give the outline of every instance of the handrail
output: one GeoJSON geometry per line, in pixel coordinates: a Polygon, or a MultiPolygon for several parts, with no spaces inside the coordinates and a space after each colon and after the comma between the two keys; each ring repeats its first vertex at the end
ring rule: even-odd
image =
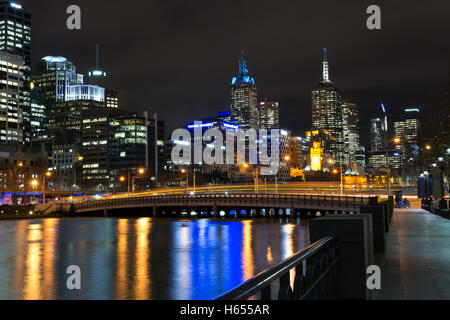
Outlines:
{"type": "Polygon", "coordinates": [[[270,300],[271,296],[271,288],[273,283],[278,280],[280,281],[278,296],[278,300],[291,299],[296,299],[301,300],[309,298],[317,299],[331,296],[337,288],[337,265],[339,260],[337,239],[332,237],[326,237],[311,245],[295,255],[264,271],[237,287],[216,298],[216,300],[246,300],[260,293],[261,300],[270,300]],[[290,281],[290,271],[295,268],[296,272],[294,283],[294,288],[291,288],[290,281]],[[303,264],[306,263],[307,268],[305,273],[303,273],[303,264]]]}
{"type": "Polygon", "coordinates": [[[309,195],[287,194],[247,194],[229,194],[225,196],[220,194],[204,194],[192,196],[193,195],[173,195],[143,196],[133,196],[125,198],[114,198],[91,201],[73,204],[76,209],[86,208],[90,208],[105,205],[114,205],[131,203],[137,201],[165,201],[176,200],[193,201],[191,200],[206,201],[209,199],[227,199],[241,201],[245,199],[249,199],[252,201],[263,199],[271,201],[277,200],[286,202],[290,200],[295,201],[301,201],[305,203],[309,201],[312,205],[314,201],[329,201],[333,203],[341,203],[347,207],[358,203],[365,204],[370,202],[370,197],[353,196],[349,197],[348,195],[344,196],[326,195],[309,195]]]}

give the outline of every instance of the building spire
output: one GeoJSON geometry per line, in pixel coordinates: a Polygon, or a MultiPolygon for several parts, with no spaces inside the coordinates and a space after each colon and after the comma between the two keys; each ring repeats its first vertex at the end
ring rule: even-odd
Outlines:
{"type": "Polygon", "coordinates": [[[323,76],[322,83],[329,84],[331,83],[329,75],[329,65],[327,55],[327,49],[325,48],[323,48],[323,76]]]}
{"type": "Polygon", "coordinates": [[[248,75],[247,63],[244,56],[244,51],[241,51],[241,57],[239,61],[239,77],[242,77],[248,75]]]}
{"type": "Polygon", "coordinates": [[[99,68],[99,46],[97,42],[96,47],[96,70],[100,69],[99,68]]]}

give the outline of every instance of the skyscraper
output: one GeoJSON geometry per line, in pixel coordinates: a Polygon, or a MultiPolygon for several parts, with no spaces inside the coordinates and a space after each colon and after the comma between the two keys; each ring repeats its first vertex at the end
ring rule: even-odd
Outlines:
{"type": "Polygon", "coordinates": [[[342,107],[343,132],[345,144],[344,147],[346,158],[345,162],[348,164],[354,160],[356,156],[357,151],[360,146],[359,119],[359,107],[354,103],[344,100],[342,107]]]}
{"type": "Polygon", "coordinates": [[[404,146],[418,145],[418,141],[420,132],[420,124],[419,117],[420,109],[406,109],[405,112],[406,116],[406,120],[397,122],[394,123],[396,137],[400,138],[404,146]]]}
{"type": "Polygon", "coordinates": [[[69,86],[83,84],[83,75],[77,74],[75,65],[64,57],[56,56],[45,56],[40,62],[36,68],[36,70],[33,75],[33,82],[35,86],[41,87],[45,95],[47,106],[54,104],[56,102],[61,102],[65,101],[69,91],[69,86]]]}
{"type": "Polygon", "coordinates": [[[110,108],[119,108],[119,95],[118,91],[110,88],[106,88],[106,82],[107,76],[106,72],[102,71],[99,66],[99,46],[97,43],[96,48],[96,66],[94,70],[89,71],[88,75],[88,79],[89,83],[95,85],[100,86],[105,88],[104,96],[105,98],[106,106],[110,108]]]}
{"type": "Polygon", "coordinates": [[[268,130],[280,128],[279,119],[279,103],[275,101],[270,101],[266,100],[259,103],[259,128],[268,130]]]}
{"type": "Polygon", "coordinates": [[[239,61],[239,67],[238,76],[232,79],[231,88],[231,118],[232,122],[239,124],[241,128],[246,130],[251,128],[253,129],[257,129],[259,120],[257,101],[257,87],[254,78],[250,76],[247,67],[247,63],[243,55],[239,61]]]}
{"type": "Polygon", "coordinates": [[[0,51],[6,52],[21,57],[23,66],[20,76],[19,82],[21,82],[17,97],[19,101],[18,107],[22,113],[21,126],[23,126],[23,133],[20,142],[26,143],[31,141],[31,90],[30,86],[31,70],[31,15],[25,11],[21,5],[13,2],[3,1],[0,4],[0,51]]]}
{"type": "Polygon", "coordinates": [[[344,139],[342,109],[343,99],[340,93],[331,81],[329,75],[329,67],[327,55],[327,49],[324,49],[323,58],[323,76],[319,86],[312,90],[312,116],[313,130],[325,129],[329,131],[330,135],[336,138],[330,145],[330,152],[336,163],[344,164],[345,162],[344,145],[345,147],[344,139]]]}
{"type": "Polygon", "coordinates": [[[372,153],[381,152],[385,152],[386,148],[386,143],[385,145],[386,140],[384,126],[384,120],[380,118],[376,118],[371,120],[370,131],[370,152],[372,153]]]}
{"type": "Polygon", "coordinates": [[[23,116],[24,118],[21,102],[21,94],[23,86],[23,71],[24,69],[23,60],[21,56],[16,55],[5,52],[0,52],[0,68],[2,72],[0,72],[0,95],[3,97],[0,100],[0,143],[22,143],[24,133],[23,116]]]}

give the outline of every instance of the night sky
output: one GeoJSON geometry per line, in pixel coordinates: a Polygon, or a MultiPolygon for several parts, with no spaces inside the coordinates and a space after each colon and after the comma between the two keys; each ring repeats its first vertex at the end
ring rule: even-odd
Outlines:
{"type": "Polygon", "coordinates": [[[19,2],[31,12],[33,27],[33,59],[35,63],[47,55],[62,55],[77,64],[78,71],[85,74],[95,66],[95,43],[100,44],[100,67],[109,74],[108,86],[119,89],[122,95],[122,108],[136,112],[148,111],[157,113],[166,123],[168,131],[183,126],[188,122],[214,115],[219,111],[228,110],[231,78],[237,73],[237,64],[241,50],[245,51],[250,72],[257,82],[259,98],[272,98],[280,101],[281,125],[302,136],[311,126],[310,90],[321,80],[322,47],[328,48],[331,78],[346,97],[361,107],[361,138],[366,144],[369,119],[380,110],[378,97],[383,96],[392,120],[400,119],[404,107],[419,107],[426,111],[431,96],[444,87],[448,79],[449,69],[449,30],[450,0],[412,1],[403,0],[389,1],[289,1],[179,0],[141,1],[81,0],[24,0],[19,2]],[[66,7],[76,3],[82,8],[82,31],[69,31],[66,27],[66,7]],[[369,31],[366,27],[366,8],[372,4],[380,5],[382,12],[382,31],[369,31]]]}

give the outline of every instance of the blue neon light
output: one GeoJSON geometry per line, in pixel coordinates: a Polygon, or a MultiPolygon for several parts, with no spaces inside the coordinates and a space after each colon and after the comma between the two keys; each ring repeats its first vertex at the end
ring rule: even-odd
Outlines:
{"type": "MultiPolygon", "coordinates": [[[[255,82],[254,78],[253,78],[249,76],[245,76],[241,78],[240,78],[243,83],[248,84],[253,84],[254,86],[255,82]]],[[[238,82],[239,78],[236,77],[232,79],[232,83],[230,84],[234,85],[238,82]]]]}
{"type": "Polygon", "coordinates": [[[197,128],[201,128],[210,127],[214,126],[214,123],[206,123],[208,124],[194,125],[196,124],[188,125],[189,130],[190,129],[197,128]]]}
{"type": "Polygon", "coordinates": [[[237,129],[235,130],[239,129],[239,126],[232,124],[227,123],[223,123],[224,127],[230,128],[233,129],[237,129]]]}
{"type": "Polygon", "coordinates": [[[384,114],[385,112],[386,114],[386,109],[384,103],[381,104],[384,114]]]}
{"type": "Polygon", "coordinates": [[[219,111],[218,116],[227,116],[231,114],[230,112],[220,112],[219,111]]]}

